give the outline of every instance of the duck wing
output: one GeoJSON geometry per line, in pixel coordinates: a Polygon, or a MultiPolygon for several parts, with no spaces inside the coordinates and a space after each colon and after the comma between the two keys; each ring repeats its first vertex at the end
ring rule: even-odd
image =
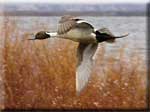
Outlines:
{"type": "Polygon", "coordinates": [[[86,85],[87,84],[90,77],[90,76],[94,62],[93,61],[93,57],[95,53],[98,46],[98,44],[97,43],[91,44],[87,44],[79,43],[79,45],[77,49],[77,58],[78,60],[76,72],[76,90],[78,95],[83,89],[86,85]]]}
{"type": "Polygon", "coordinates": [[[110,32],[111,31],[107,28],[102,28],[98,30],[99,32],[110,36],[113,37],[115,36],[110,32]]]}
{"type": "Polygon", "coordinates": [[[93,29],[94,32],[94,30],[93,26],[88,23],[82,19],[77,18],[73,16],[68,15],[64,15],[66,16],[61,17],[60,21],[59,21],[57,33],[60,35],[60,34],[64,34],[70,30],[74,28],[78,28],[76,27],[81,28],[89,28],[93,29]]]}

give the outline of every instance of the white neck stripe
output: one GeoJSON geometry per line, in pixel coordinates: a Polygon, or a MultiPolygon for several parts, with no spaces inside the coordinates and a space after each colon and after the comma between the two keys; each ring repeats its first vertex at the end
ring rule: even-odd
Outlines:
{"type": "Polygon", "coordinates": [[[53,32],[49,33],[51,32],[46,32],[46,34],[47,34],[51,37],[56,37],[57,36],[57,32],[53,32]]]}

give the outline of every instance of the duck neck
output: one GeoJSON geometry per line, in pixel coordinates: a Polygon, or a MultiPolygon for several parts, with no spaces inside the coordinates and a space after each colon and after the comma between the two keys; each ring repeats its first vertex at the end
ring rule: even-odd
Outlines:
{"type": "Polygon", "coordinates": [[[46,34],[50,36],[52,38],[54,38],[58,36],[57,33],[58,32],[46,32],[46,34]]]}

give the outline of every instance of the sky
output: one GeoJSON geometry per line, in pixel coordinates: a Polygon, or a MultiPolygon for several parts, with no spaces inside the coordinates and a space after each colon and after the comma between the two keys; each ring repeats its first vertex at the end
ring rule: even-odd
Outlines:
{"type": "Polygon", "coordinates": [[[150,1],[148,0],[0,0],[0,3],[13,3],[11,2],[15,3],[18,2],[22,2],[33,3],[31,2],[38,3],[46,3],[44,2],[53,3],[83,3],[90,4],[95,3],[93,4],[98,3],[147,3],[150,1]]]}

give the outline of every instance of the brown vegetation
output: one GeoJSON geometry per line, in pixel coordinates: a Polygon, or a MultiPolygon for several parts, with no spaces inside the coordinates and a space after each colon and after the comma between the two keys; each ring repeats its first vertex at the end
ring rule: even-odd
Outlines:
{"type": "Polygon", "coordinates": [[[4,24],[2,29],[3,33],[0,39],[1,44],[0,51],[1,54],[0,59],[0,75],[2,79],[0,79],[3,82],[4,86],[3,92],[5,92],[5,97],[4,102],[0,103],[1,105],[4,103],[4,108],[15,109],[81,109],[121,109],[125,108],[130,109],[136,108],[138,109],[146,107],[146,65],[138,54],[133,54],[132,57],[125,56],[125,46],[119,49],[117,54],[115,53],[110,56],[105,56],[106,54],[105,43],[102,43],[99,48],[98,57],[96,60],[96,65],[93,70],[91,79],[86,89],[82,92],[80,96],[76,96],[75,91],[75,76],[76,54],[77,43],[68,40],[52,39],[54,40],[30,41],[26,39],[30,37],[26,34],[22,37],[18,37],[19,33],[17,30],[15,22],[11,21],[7,18],[4,24]],[[115,57],[119,55],[119,61],[115,57]]]}

